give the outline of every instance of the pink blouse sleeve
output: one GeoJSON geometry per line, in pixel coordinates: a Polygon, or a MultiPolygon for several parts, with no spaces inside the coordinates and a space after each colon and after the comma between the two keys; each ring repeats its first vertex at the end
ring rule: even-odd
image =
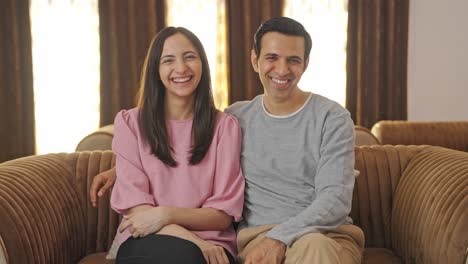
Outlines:
{"type": "Polygon", "coordinates": [[[131,116],[130,111],[123,110],[116,115],[114,126],[114,135],[112,145],[112,149],[116,157],[116,173],[117,177],[111,195],[111,206],[116,212],[120,213],[137,205],[146,204],[154,205],[154,200],[150,190],[150,184],[147,176],[143,169],[140,157],[138,138],[138,123],[136,118],[131,116]]]}
{"type": "Polygon", "coordinates": [[[207,199],[202,206],[221,210],[234,217],[234,221],[241,221],[244,199],[244,179],[240,164],[240,154],[242,133],[237,119],[230,115],[226,115],[222,122],[218,136],[213,143],[217,142],[216,163],[216,167],[213,187],[212,196],[207,199]]]}

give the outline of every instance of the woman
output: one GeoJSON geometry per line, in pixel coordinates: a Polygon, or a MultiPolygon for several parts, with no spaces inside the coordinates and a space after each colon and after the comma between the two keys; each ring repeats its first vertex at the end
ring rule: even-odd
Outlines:
{"type": "Polygon", "coordinates": [[[239,221],[242,213],[244,189],[244,181],[240,166],[241,131],[238,122],[233,116],[220,112],[215,108],[211,89],[209,69],[206,54],[200,41],[193,33],[184,28],[168,27],[159,32],[153,40],[148,51],[142,76],[139,102],[136,108],[119,112],[115,118],[113,143],[112,148],[116,156],[116,170],[117,178],[111,194],[111,207],[123,216],[117,236],[120,247],[117,254],[117,263],[235,263],[233,256],[236,256],[235,237],[232,221],[239,221]]]}

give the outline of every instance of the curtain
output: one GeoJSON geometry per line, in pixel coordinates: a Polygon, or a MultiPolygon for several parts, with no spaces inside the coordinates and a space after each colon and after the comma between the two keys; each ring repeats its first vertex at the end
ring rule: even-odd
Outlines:
{"type": "Polygon", "coordinates": [[[348,13],[347,75],[347,83],[346,106],[350,112],[356,125],[360,125],[369,128],[379,120],[407,120],[407,60],[409,0],[349,0],[348,13]]]}
{"type": "Polygon", "coordinates": [[[101,66],[101,88],[100,125],[103,126],[113,123],[115,115],[119,110],[133,108],[136,104],[136,97],[139,87],[140,75],[146,54],[148,48],[152,39],[161,29],[165,27],[165,0],[159,0],[130,1],[126,0],[99,0],[101,66]]]}
{"type": "Polygon", "coordinates": [[[261,0],[257,1],[245,0],[227,0],[226,7],[228,34],[228,75],[229,80],[228,105],[241,100],[249,100],[253,98],[257,95],[263,93],[263,88],[257,74],[252,68],[250,58],[250,53],[253,46],[253,40],[254,34],[262,22],[271,18],[281,16],[283,8],[283,0],[261,0]]]}
{"type": "Polygon", "coordinates": [[[1,0],[0,5],[0,106],[0,162],[34,154],[35,150],[34,103],[31,40],[29,6],[29,1],[25,0],[1,0]]]}

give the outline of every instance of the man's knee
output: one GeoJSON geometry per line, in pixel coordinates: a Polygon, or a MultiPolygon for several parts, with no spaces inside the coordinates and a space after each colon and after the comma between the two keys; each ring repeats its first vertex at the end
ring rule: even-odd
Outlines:
{"type": "Polygon", "coordinates": [[[329,251],[337,253],[342,247],[334,240],[321,233],[312,233],[305,235],[301,238],[296,241],[292,246],[293,247],[295,246],[302,250],[317,252],[327,252],[329,251]]]}
{"type": "Polygon", "coordinates": [[[287,251],[286,254],[285,264],[294,263],[334,263],[332,264],[340,263],[340,256],[341,246],[337,242],[330,238],[320,233],[313,233],[311,234],[307,234],[295,241],[287,251]]]}

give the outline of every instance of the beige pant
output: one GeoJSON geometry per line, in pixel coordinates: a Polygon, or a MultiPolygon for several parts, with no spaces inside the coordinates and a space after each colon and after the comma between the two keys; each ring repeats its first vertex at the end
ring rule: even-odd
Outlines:
{"type": "MultiPolygon", "coordinates": [[[[329,263],[334,264],[352,264],[361,263],[361,257],[364,247],[364,233],[360,228],[354,225],[342,225],[332,231],[324,233],[313,233],[307,234],[297,240],[287,248],[285,258],[283,264],[311,264],[316,263],[325,264],[329,263]]],[[[248,251],[256,245],[274,225],[265,225],[251,228],[246,228],[240,231],[237,240],[240,260],[242,264],[248,251]]]]}

